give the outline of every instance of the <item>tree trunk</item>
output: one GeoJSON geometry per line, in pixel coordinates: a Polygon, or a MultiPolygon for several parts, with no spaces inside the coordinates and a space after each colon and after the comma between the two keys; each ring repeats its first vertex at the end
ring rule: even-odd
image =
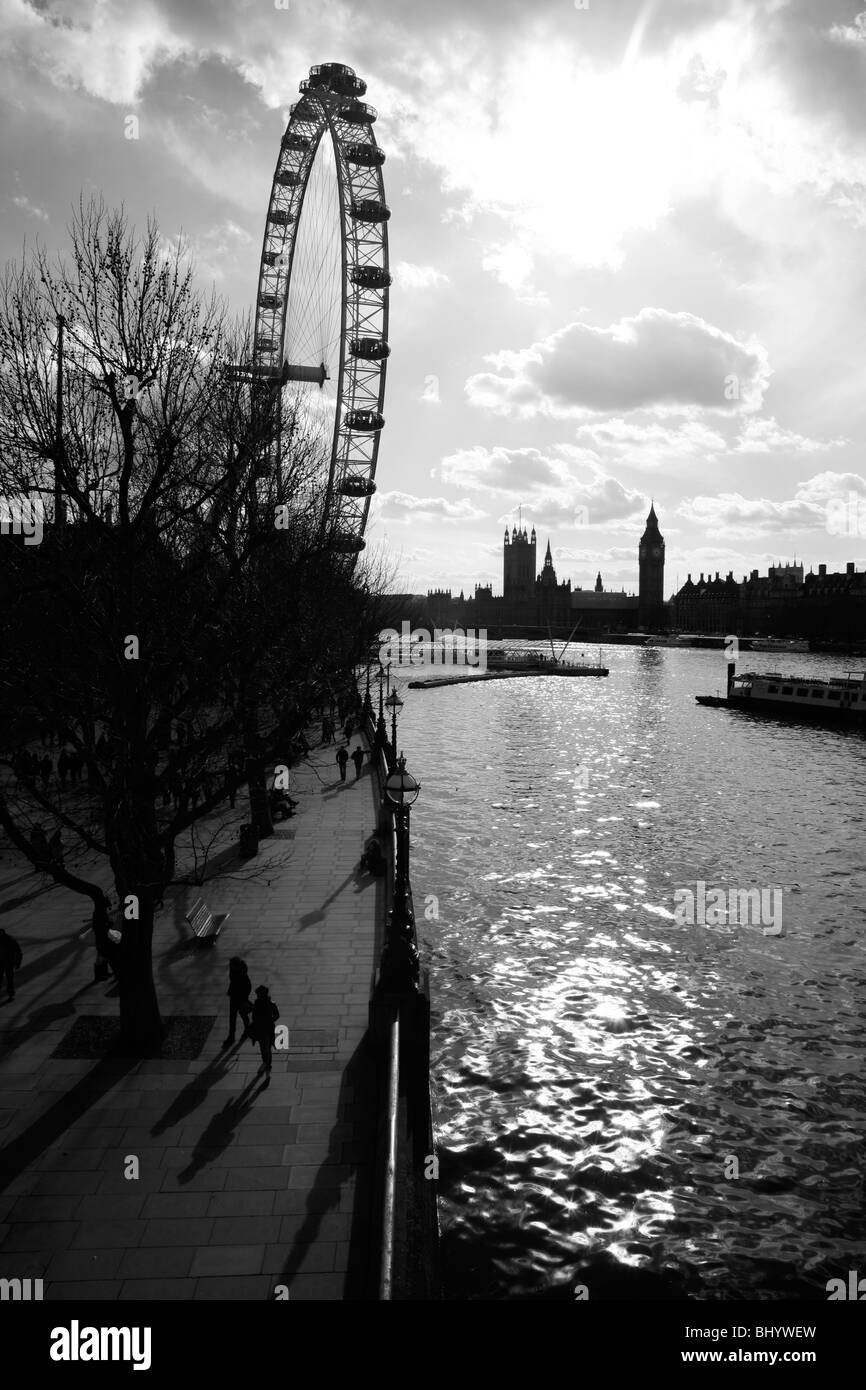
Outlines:
{"type": "Polygon", "coordinates": [[[159,1048],[164,1035],[164,1028],[159,1009],[152,971],[153,899],[149,892],[142,892],[139,896],[138,919],[122,920],[122,938],[116,959],[119,985],[121,1040],[124,1050],[137,1055],[144,1055],[159,1048]]]}
{"type": "Polygon", "coordinates": [[[273,834],[273,821],[270,810],[267,781],[268,777],[266,761],[260,757],[247,757],[245,771],[248,782],[251,822],[259,838],[265,838],[273,834]]]}

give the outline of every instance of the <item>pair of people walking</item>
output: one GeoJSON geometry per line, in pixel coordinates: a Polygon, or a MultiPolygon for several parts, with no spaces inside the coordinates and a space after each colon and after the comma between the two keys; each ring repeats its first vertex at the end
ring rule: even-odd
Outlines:
{"type": "Polygon", "coordinates": [[[249,1037],[254,1044],[258,1042],[262,1059],[262,1069],[270,1073],[272,1052],[275,1042],[275,1027],[280,1012],[270,998],[268,988],[263,985],[256,988],[254,1003],[250,1004],[252,988],[247,965],[241,958],[233,957],[229,964],[229,987],[227,992],[230,1006],[230,1020],[229,1035],[224,1045],[234,1045],[238,1015],[242,1019],[244,1026],[241,1042],[249,1037]]]}
{"type": "MultiPolygon", "coordinates": [[[[336,760],[338,763],[340,771],[341,781],[345,782],[347,766],[350,756],[346,748],[341,747],[336,754],[336,760]]],[[[355,767],[355,781],[360,778],[363,765],[364,755],[363,749],[359,745],[350,755],[355,767]]]]}

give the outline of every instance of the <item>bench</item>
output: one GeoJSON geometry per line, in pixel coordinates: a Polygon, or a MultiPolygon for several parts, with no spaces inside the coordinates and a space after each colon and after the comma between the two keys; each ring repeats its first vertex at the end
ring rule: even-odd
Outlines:
{"type": "Polygon", "coordinates": [[[223,926],[228,919],[230,913],[221,914],[215,917],[200,897],[193,905],[190,911],[184,916],[197,940],[213,946],[223,926]]]}

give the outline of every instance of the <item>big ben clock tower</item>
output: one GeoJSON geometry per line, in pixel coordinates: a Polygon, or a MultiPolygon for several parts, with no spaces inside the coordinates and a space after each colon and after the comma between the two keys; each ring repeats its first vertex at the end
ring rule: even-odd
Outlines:
{"type": "Polygon", "coordinates": [[[653,503],[651,506],[644,533],[639,544],[639,604],[638,609],[639,625],[652,629],[660,627],[665,623],[663,594],[665,543],[660,531],[653,503]]]}

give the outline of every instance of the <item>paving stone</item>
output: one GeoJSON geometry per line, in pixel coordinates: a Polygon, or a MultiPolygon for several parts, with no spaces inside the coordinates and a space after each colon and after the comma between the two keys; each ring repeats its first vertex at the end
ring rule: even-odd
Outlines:
{"type": "Polygon", "coordinates": [[[188,1301],[194,1298],[196,1289],[196,1280],[181,1278],[124,1279],[118,1296],[120,1300],[145,1301],[188,1301]]]}
{"type": "Polygon", "coordinates": [[[287,1245],[281,1242],[266,1247],[262,1266],[263,1272],[283,1276],[288,1284],[292,1276],[303,1273],[329,1272],[333,1270],[336,1250],[336,1243],[317,1240],[315,1244],[299,1245],[287,1245]]]}
{"type": "Polygon", "coordinates": [[[288,1243],[348,1240],[350,1235],[352,1217],[346,1214],[309,1212],[285,1214],[281,1217],[278,1238],[281,1242],[288,1243]]]}
{"type": "Polygon", "coordinates": [[[79,1228],[79,1223],[73,1220],[59,1221],[22,1222],[13,1224],[3,1244],[4,1253],[20,1251],[36,1251],[45,1252],[69,1249],[79,1228]]]}
{"type": "Polygon", "coordinates": [[[185,1175],[182,1179],[180,1170],[165,1171],[161,1179],[161,1190],[168,1192],[180,1191],[201,1192],[221,1191],[227,1184],[227,1169],[213,1170],[205,1169],[193,1174],[185,1175]]]}
{"type": "Polygon", "coordinates": [[[79,1199],[75,1196],[63,1195],[32,1195],[10,1199],[10,1211],[6,1219],[14,1222],[37,1223],[45,1221],[54,1221],[69,1220],[76,1214],[75,1209],[79,1199]]]}
{"type": "Polygon", "coordinates": [[[146,1228],[140,1242],[142,1246],[205,1245],[210,1238],[213,1222],[207,1218],[168,1218],[164,1219],[150,1219],[145,1224],[146,1228]]]}
{"type": "Polygon", "coordinates": [[[79,1302],[116,1300],[119,1296],[121,1285],[117,1280],[101,1280],[82,1284],[77,1281],[71,1282],[54,1282],[47,1285],[44,1291],[45,1301],[64,1301],[79,1302]]]}
{"type": "Polygon", "coordinates": [[[273,1297],[273,1282],[266,1276],[233,1276],[202,1278],[197,1279],[195,1296],[196,1300],[210,1300],[224,1302],[255,1301],[267,1301],[273,1297]]]}
{"type": "Polygon", "coordinates": [[[253,1217],[270,1216],[273,1212],[275,1196],[283,1195],[269,1190],[255,1192],[242,1192],[218,1193],[210,1197],[207,1215],[211,1217],[253,1217]]]}
{"type": "Polygon", "coordinates": [[[49,1283],[56,1281],[82,1281],[110,1279],[114,1277],[124,1256],[123,1248],[117,1247],[112,1249],[90,1250],[85,1251],[75,1250],[59,1252],[51,1259],[45,1276],[49,1283]]]}
{"type": "Polygon", "coordinates": [[[196,1247],[149,1247],[126,1251],[116,1270],[120,1279],[158,1279],[181,1278],[188,1276],[197,1251],[196,1247]]]}
{"type": "Polygon", "coordinates": [[[100,1194],[82,1197],[79,1202],[74,1214],[79,1220],[106,1220],[134,1218],[142,1214],[142,1208],[147,1195],[137,1187],[135,1183],[127,1182],[127,1193],[118,1195],[100,1194]]]}
{"type": "Polygon", "coordinates": [[[341,1301],[344,1295],[345,1278],[341,1273],[304,1273],[296,1275],[288,1281],[291,1301],[341,1301]]]}
{"type": "Polygon", "coordinates": [[[259,1242],[264,1243],[277,1237],[280,1218],[269,1216],[244,1216],[214,1218],[212,1225],[211,1243],[215,1245],[246,1245],[259,1242]]]}
{"type": "Polygon", "coordinates": [[[238,1275],[254,1275],[260,1273],[265,1244],[249,1245],[208,1246],[197,1250],[190,1273],[198,1277],[208,1277],[238,1275]]]}
{"type": "Polygon", "coordinates": [[[212,1198],[208,1192],[181,1192],[153,1193],[146,1197],[141,1214],[144,1218],[166,1219],[173,1218],[202,1218],[209,1214],[208,1208],[212,1198]]]}
{"type": "Polygon", "coordinates": [[[140,1167],[139,1176],[135,1178],[126,1178],[122,1167],[96,1176],[98,1183],[98,1193],[106,1195],[124,1195],[132,1191],[145,1194],[158,1190],[165,1176],[164,1172],[159,1168],[149,1168],[145,1161],[140,1167]]]}
{"type": "Polygon", "coordinates": [[[278,1191],[287,1187],[290,1169],[282,1166],[261,1168],[239,1168],[227,1170],[225,1185],[225,1191],[254,1191],[267,1190],[278,1191]]]}
{"type": "Polygon", "coordinates": [[[90,1248],[133,1247],[140,1243],[146,1224],[142,1219],[123,1219],[121,1220],[88,1220],[77,1223],[78,1230],[70,1246],[76,1249],[90,1248]]]}

